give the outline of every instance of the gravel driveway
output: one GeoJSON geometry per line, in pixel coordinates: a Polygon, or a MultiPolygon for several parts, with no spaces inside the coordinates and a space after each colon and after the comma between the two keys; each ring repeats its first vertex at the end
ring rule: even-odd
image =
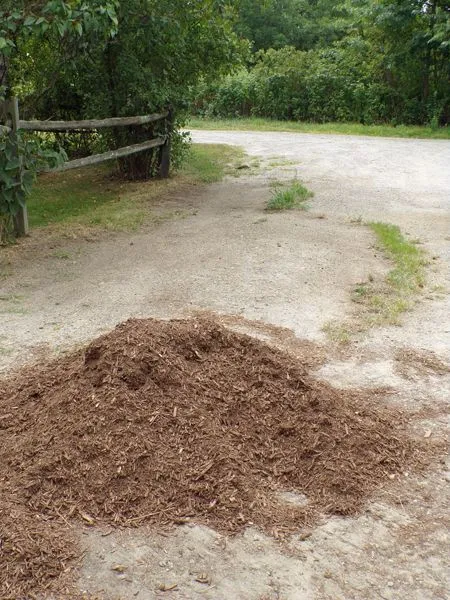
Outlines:
{"type": "MultiPolygon", "coordinates": [[[[292,133],[194,131],[194,142],[236,144],[261,160],[260,170],[253,175],[242,168],[242,176],[203,188],[192,189],[164,201],[160,209],[181,210],[184,218],[170,219],[134,234],[122,234],[92,243],[73,239],[63,245],[71,259],[60,260],[50,248],[13,266],[11,275],[0,281],[3,313],[0,328],[0,367],[6,369],[45,350],[53,352],[80,344],[132,316],[174,317],[207,310],[288,328],[300,337],[322,344],[329,356],[316,375],[342,387],[391,387],[393,402],[414,407],[449,401],[450,376],[424,367],[428,354],[450,363],[450,303],[448,294],[427,293],[413,312],[406,314],[403,326],[374,330],[343,354],[328,350],[323,324],[351,313],[350,288],[370,274],[383,277],[390,265],[375,248],[369,229],[353,224],[358,218],[398,224],[406,234],[419,239],[430,254],[429,288],[447,289],[450,282],[450,145],[447,141],[391,139],[292,133]],[[315,194],[310,212],[265,213],[272,180],[299,177],[315,194]],[[400,351],[413,357],[402,370],[397,359],[400,351]]],[[[293,540],[287,554],[273,541],[250,529],[244,536],[228,540],[205,528],[183,527],[173,536],[159,536],[144,530],[102,536],[94,532],[81,536],[87,551],[79,588],[93,591],[100,589],[127,599],[160,597],[154,590],[157,581],[176,578],[179,590],[165,593],[164,598],[323,600],[376,599],[444,600],[448,598],[449,463],[425,479],[398,481],[398,497],[375,501],[362,516],[352,519],[331,519],[302,540],[293,540]],[[213,577],[213,588],[192,587],[188,576],[193,564],[213,577]],[[134,564],[131,583],[110,570],[111,563],[134,564]]],[[[434,434],[445,426],[442,413],[422,424],[434,434]]],[[[270,340],[273,330],[258,325],[258,334],[270,340]]],[[[252,333],[252,325],[239,325],[252,333]]]]}

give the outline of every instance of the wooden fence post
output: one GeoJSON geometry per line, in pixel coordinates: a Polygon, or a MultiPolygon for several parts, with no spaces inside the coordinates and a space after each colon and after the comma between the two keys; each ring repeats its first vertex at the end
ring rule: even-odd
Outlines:
{"type": "Polygon", "coordinates": [[[164,144],[162,145],[160,155],[160,159],[159,176],[162,178],[168,178],[170,170],[171,139],[173,128],[173,121],[174,123],[173,112],[170,108],[166,122],[167,123],[166,132],[166,139],[164,144]]]}
{"type": "MultiPolygon", "coordinates": [[[[11,124],[11,131],[9,134],[17,155],[21,164],[22,159],[18,151],[18,140],[19,118],[18,98],[11,98],[6,101],[4,111],[6,116],[10,118],[11,124]]],[[[20,206],[18,212],[14,218],[14,225],[15,233],[18,237],[27,235],[29,230],[28,223],[28,217],[26,205],[20,206]]],[[[22,176],[20,171],[20,177],[22,176]]]]}

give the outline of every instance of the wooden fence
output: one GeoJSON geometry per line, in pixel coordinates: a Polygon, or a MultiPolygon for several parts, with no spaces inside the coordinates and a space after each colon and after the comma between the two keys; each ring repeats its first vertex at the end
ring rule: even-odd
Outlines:
{"type": "MultiPolygon", "coordinates": [[[[96,164],[106,161],[124,157],[157,147],[161,148],[159,159],[159,175],[163,178],[168,177],[170,168],[170,144],[173,125],[173,113],[169,110],[155,114],[141,116],[69,121],[27,121],[19,119],[19,108],[17,98],[12,98],[0,104],[0,121],[6,124],[0,126],[0,134],[7,133],[15,139],[19,130],[43,132],[61,132],[97,130],[103,128],[108,128],[145,125],[149,123],[166,120],[166,133],[162,135],[137,144],[127,146],[106,152],[68,161],[51,171],[62,171],[96,164]]],[[[28,234],[28,219],[26,206],[23,206],[16,217],[15,222],[16,235],[22,236],[28,234]]]]}

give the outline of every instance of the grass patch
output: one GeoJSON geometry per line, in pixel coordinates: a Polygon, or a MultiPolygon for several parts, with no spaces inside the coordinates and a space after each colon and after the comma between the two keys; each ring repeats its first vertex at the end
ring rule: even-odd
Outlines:
{"type": "Polygon", "coordinates": [[[308,208],[307,201],[313,196],[313,192],[309,190],[298,181],[294,180],[287,188],[281,184],[277,183],[267,204],[266,210],[271,211],[277,211],[293,209],[295,208],[305,210],[308,208]]]}
{"type": "Polygon", "coordinates": [[[380,222],[370,222],[366,224],[375,234],[378,247],[393,262],[393,267],[388,273],[384,281],[376,281],[373,276],[369,275],[367,281],[357,283],[352,292],[352,300],[359,305],[361,309],[354,320],[350,323],[329,323],[324,326],[323,330],[331,340],[341,343],[348,343],[353,335],[363,332],[374,326],[399,325],[401,315],[412,308],[417,301],[425,286],[426,280],[426,273],[425,269],[428,262],[425,252],[417,244],[417,240],[411,241],[406,238],[398,227],[394,225],[380,222]]]}
{"type": "Polygon", "coordinates": [[[226,130],[235,130],[274,131],[308,133],[338,134],[349,135],[360,135],[382,137],[420,138],[433,139],[450,139],[450,127],[443,127],[437,129],[425,126],[411,126],[401,125],[397,126],[387,125],[365,125],[358,123],[317,123],[282,121],[252,117],[251,118],[229,119],[211,119],[191,118],[187,127],[191,129],[226,130]]]}
{"type": "Polygon", "coordinates": [[[241,164],[245,156],[244,149],[234,146],[214,144],[193,144],[190,149],[187,159],[180,171],[181,175],[190,178],[193,182],[212,183],[222,180],[225,175],[234,174],[241,164]]]}
{"type": "Polygon", "coordinates": [[[322,331],[327,334],[327,337],[332,341],[338,344],[342,345],[346,345],[350,343],[353,333],[349,327],[344,324],[342,324],[330,321],[322,327],[322,331]]]}
{"type": "Polygon", "coordinates": [[[99,167],[88,167],[60,173],[41,175],[30,197],[27,202],[30,227],[35,228],[64,223],[88,226],[101,226],[108,229],[133,229],[143,221],[144,213],[143,207],[134,197],[135,183],[128,184],[112,180],[112,165],[107,164],[99,167]]]}
{"type": "Polygon", "coordinates": [[[296,162],[288,159],[278,159],[278,158],[269,161],[267,166],[271,168],[274,168],[283,167],[296,165],[296,162]]]}
{"type": "Polygon", "coordinates": [[[375,234],[378,246],[393,263],[393,267],[388,273],[384,282],[380,283],[369,279],[367,282],[357,285],[353,292],[353,300],[362,304],[364,308],[363,320],[368,326],[377,325],[399,325],[401,314],[411,309],[425,286],[425,268],[428,262],[423,250],[417,246],[417,241],[411,241],[406,238],[397,226],[387,223],[371,222],[366,224],[375,234]]]}
{"type": "Polygon", "coordinates": [[[64,250],[56,250],[50,255],[53,257],[62,260],[67,260],[72,259],[72,255],[71,253],[64,250]]]}
{"type": "Polygon", "coordinates": [[[145,222],[160,222],[174,216],[176,211],[172,211],[166,215],[151,212],[155,201],[160,200],[165,193],[187,183],[210,183],[221,180],[225,174],[234,173],[246,154],[242,149],[227,145],[195,144],[191,149],[183,167],[168,180],[153,180],[142,182],[124,182],[112,178],[113,164],[107,164],[54,174],[45,174],[40,177],[27,203],[31,229],[52,225],[113,230],[134,231],[145,222]]]}
{"type": "Polygon", "coordinates": [[[15,294],[2,294],[4,295],[0,295],[0,302],[4,302],[17,303],[21,302],[24,298],[24,296],[15,294]]]}
{"type": "Polygon", "coordinates": [[[425,286],[425,270],[424,268],[427,263],[423,250],[418,247],[417,240],[409,241],[405,238],[397,226],[379,222],[370,222],[368,225],[376,235],[377,241],[380,247],[394,263],[395,267],[388,273],[388,280],[391,286],[399,292],[406,293],[413,293],[418,291],[425,286]]]}
{"type": "Polygon", "coordinates": [[[382,286],[370,280],[364,286],[365,293],[361,298],[366,310],[365,318],[369,325],[399,324],[401,314],[411,309],[414,305],[418,295],[424,288],[426,279],[425,268],[427,261],[424,251],[417,246],[417,241],[411,241],[404,237],[398,226],[380,222],[368,222],[368,226],[375,234],[378,246],[393,263],[394,267],[389,272],[382,286]]]}
{"type": "Polygon", "coordinates": [[[0,314],[16,314],[21,315],[26,314],[27,311],[21,304],[24,299],[24,296],[13,294],[8,294],[6,295],[0,295],[0,314]]]}

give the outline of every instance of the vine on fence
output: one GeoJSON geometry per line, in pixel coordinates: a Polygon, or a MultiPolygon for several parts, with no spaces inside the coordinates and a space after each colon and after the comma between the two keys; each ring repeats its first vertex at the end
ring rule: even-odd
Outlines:
{"type": "Polygon", "coordinates": [[[42,170],[59,166],[68,158],[62,149],[57,151],[43,147],[38,140],[34,137],[19,132],[13,135],[6,133],[0,136],[0,242],[5,242],[12,233],[14,218],[25,203],[26,197],[30,194],[32,186],[38,172],[42,170]]]}

